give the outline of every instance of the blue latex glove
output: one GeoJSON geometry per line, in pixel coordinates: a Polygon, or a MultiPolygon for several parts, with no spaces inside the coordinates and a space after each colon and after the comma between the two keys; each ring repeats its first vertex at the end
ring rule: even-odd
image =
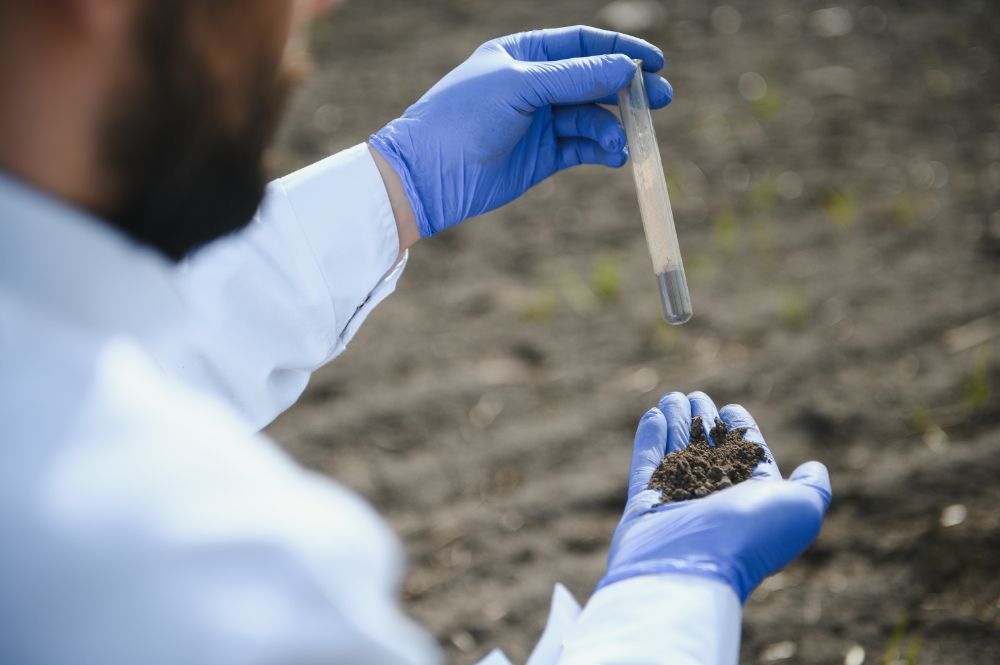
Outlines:
{"type": "Polygon", "coordinates": [[[678,573],[711,577],[729,584],[743,603],[763,579],[785,567],[816,539],[832,496],[827,469],[819,462],[809,462],[799,467],[784,481],[769,449],[768,460],[758,465],[751,479],[703,498],[660,505],[660,492],[645,488],[664,454],[687,446],[693,416],[701,416],[708,429],[718,414],[729,427],[746,427],[746,438],[767,447],[754,418],[741,406],[728,405],[719,412],[705,393],[669,393],[641,419],[635,439],[626,509],[612,540],[607,571],[597,588],[627,578],[645,574],[678,573]]]}
{"type": "Polygon", "coordinates": [[[493,40],[479,47],[471,57],[439,82],[399,118],[371,137],[371,143],[399,174],[415,214],[421,235],[426,237],[516,199],[534,185],[562,169],[585,163],[619,167],[627,161],[626,137],[615,114],[597,104],[616,104],[615,93],[631,81],[637,69],[631,58],[643,59],[650,105],[655,108],[666,106],[673,94],[668,82],[654,74],[665,65],[661,51],[643,40],[586,26],[521,33],[493,40]]]}

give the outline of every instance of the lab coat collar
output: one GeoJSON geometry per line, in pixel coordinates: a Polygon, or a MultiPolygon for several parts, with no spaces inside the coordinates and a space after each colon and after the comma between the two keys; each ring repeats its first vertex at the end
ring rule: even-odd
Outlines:
{"type": "Polygon", "coordinates": [[[172,282],[173,266],[151,249],[141,245],[92,215],[0,172],[0,287],[31,306],[45,310],[47,314],[99,333],[118,334],[143,334],[161,332],[181,321],[184,307],[172,282]]]}

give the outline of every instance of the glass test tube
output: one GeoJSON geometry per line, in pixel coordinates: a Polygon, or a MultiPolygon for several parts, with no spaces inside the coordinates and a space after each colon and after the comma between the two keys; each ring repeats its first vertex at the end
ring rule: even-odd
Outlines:
{"type": "Polygon", "coordinates": [[[659,149],[657,144],[642,74],[642,60],[637,60],[638,70],[630,85],[619,92],[619,104],[623,125],[626,132],[642,221],[659,288],[663,315],[668,324],[679,325],[687,322],[693,313],[659,149]]]}

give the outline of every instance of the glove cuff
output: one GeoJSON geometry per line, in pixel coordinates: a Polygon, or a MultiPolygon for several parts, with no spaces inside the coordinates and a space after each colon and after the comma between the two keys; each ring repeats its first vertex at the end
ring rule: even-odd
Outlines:
{"type": "Polygon", "coordinates": [[[595,592],[606,586],[625,579],[646,575],[669,574],[681,574],[713,579],[725,583],[735,592],[741,603],[745,603],[750,594],[752,587],[748,589],[746,584],[739,584],[738,577],[733,571],[712,561],[696,561],[681,559],[662,559],[648,562],[640,562],[624,566],[620,566],[608,571],[595,588],[595,592]]]}
{"type": "MultiPolygon", "coordinates": [[[[422,202],[419,196],[409,168],[404,159],[394,144],[383,137],[380,133],[369,136],[369,144],[381,154],[400,177],[405,192],[413,210],[420,235],[425,238],[434,235],[435,231],[430,223],[422,202]]],[[[381,131],[386,132],[387,127],[381,131]]]]}

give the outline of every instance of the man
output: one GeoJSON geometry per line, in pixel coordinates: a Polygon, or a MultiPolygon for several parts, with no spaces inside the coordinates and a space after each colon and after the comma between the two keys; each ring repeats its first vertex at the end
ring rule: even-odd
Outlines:
{"type": "MultiPolygon", "coordinates": [[[[632,37],[582,27],[526,33],[490,41],[369,142],[263,187],[261,160],[300,55],[308,18],[333,3],[286,0],[0,0],[0,423],[0,522],[4,545],[0,554],[0,662],[13,664],[432,663],[440,657],[432,639],[403,616],[395,598],[401,574],[400,546],[369,507],[339,485],[298,468],[258,431],[301,395],[311,372],[341,352],[372,308],[393,290],[413,242],[506,203],[556,171],[586,162],[618,167],[626,161],[625,135],[604,104],[638,72],[632,58],[642,59],[652,106],[663,107],[671,96],[658,49],[632,37]]],[[[612,542],[607,571],[581,613],[562,591],[532,663],[733,663],[737,659],[741,603],[759,582],[797,556],[816,536],[831,495],[826,470],[811,462],[783,481],[772,460],[760,465],[753,480],[706,498],[660,506],[646,482],[664,452],[685,446],[692,417],[719,414],[706,395],[670,393],[639,422],[625,513],[612,542]]],[[[719,415],[764,443],[748,412],[733,405],[719,415]]]]}

